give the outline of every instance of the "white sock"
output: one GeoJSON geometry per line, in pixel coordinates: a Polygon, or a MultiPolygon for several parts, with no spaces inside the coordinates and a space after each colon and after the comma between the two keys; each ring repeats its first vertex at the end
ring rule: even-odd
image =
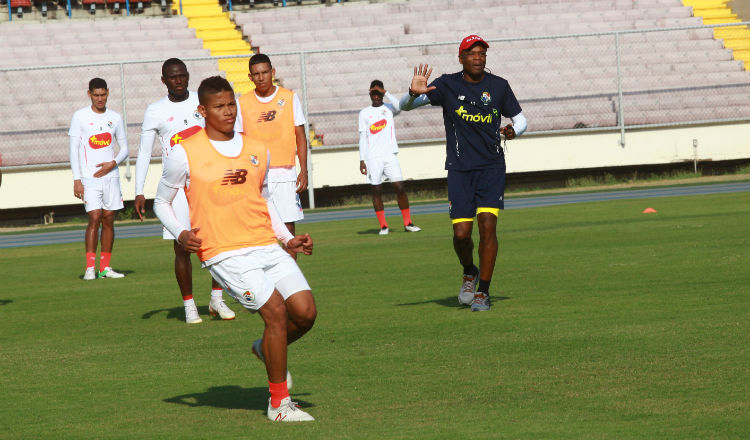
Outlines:
{"type": "Polygon", "coordinates": [[[186,307],[191,306],[195,306],[194,299],[192,298],[188,300],[183,300],[184,306],[186,307]]]}
{"type": "Polygon", "coordinates": [[[211,299],[221,299],[223,294],[223,290],[221,289],[212,289],[211,292],[211,299]]]}

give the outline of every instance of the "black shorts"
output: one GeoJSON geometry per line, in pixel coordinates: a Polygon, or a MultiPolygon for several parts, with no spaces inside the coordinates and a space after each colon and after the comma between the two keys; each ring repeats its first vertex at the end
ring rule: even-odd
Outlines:
{"type": "Polygon", "coordinates": [[[473,219],[478,210],[496,213],[497,211],[504,208],[504,194],[506,179],[506,165],[470,171],[462,171],[448,170],[448,194],[450,206],[450,219],[473,219]]]}

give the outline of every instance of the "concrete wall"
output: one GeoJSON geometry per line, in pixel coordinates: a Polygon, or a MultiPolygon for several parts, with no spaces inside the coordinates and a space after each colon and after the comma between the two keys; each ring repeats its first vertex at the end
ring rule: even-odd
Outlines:
{"type": "MultiPolygon", "coordinates": [[[[525,136],[507,143],[508,173],[624,166],[662,164],[690,161],[694,158],[693,139],[697,140],[697,156],[700,161],[714,161],[750,158],[750,123],[733,123],[671,128],[632,130],[626,132],[625,146],[621,148],[619,131],[586,134],[572,133],[566,134],[525,136]]],[[[72,194],[72,176],[68,166],[55,169],[32,171],[4,170],[0,192],[0,209],[81,204],[72,194]]],[[[315,188],[366,183],[366,177],[359,174],[359,158],[357,149],[314,151],[312,175],[315,188]]],[[[446,177],[446,172],[443,168],[445,155],[445,142],[402,146],[399,155],[404,178],[416,180],[446,177]]],[[[161,173],[161,162],[151,163],[145,190],[147,198],[153,198],[161,173]]],[[[120,172],[124,200],[134,200],[134,178],[126,180],[126,167],[122,164],[120,172]]]]}

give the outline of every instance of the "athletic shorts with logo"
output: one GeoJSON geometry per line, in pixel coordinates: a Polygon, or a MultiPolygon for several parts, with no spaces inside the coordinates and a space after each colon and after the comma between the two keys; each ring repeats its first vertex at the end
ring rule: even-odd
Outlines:
{"type": "Polygon", "coordinates": [[[121,191],[119,177],[112,178],[81,178],[84,189],[84,195],[83,200],[86,212],[101,209],[110,211],[119,210],[124,207],[121,191]]]}
{"type": "Polygon", "coordinates": [[[277,244],[248,248],[232,251],[232,255],[218,262],[207,266],[213,278],[219,282],[227,292],[239,302],[242,306],[251,311],[256,311],[266,303],[276,288],[285,300],[297,292],[311,289],[300,269],[290,255],[277,244]]]}
{"type": "Polygon", "coordinates": [[[393,153],[385,156],[374,157],[366,159],[365,162],[368,174],[366,174],[371,185],[380,185],[384,181],[383,177],[385,176],[390,182],[398,182],[403,180],[399,162],[397,158],[397,153],[393,153]]]}
{"type": "Polygon", "coordinates": [[[496,167],[465,171],[448,170],[448,194],[450,205],[450,219],[473,218],[476,214],[478,208],[504,209],[504,192],[506,180],[506,168],[504,164],[496,167]]]}

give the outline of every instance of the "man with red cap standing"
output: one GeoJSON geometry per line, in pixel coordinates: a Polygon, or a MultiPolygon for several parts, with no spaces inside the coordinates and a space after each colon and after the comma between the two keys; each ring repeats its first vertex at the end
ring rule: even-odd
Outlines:
{"type": "Polygon", "coordinates": [[[432,69],[426,64],[415,67],[409,93],[402,96],[400,108],[405,111],[428,104],[442,107],[446,134],[446,157],[445,168],[448,172],[448,185],[450,212],[454,234],[453,239],[454,249],[463,268],[462,284],[457,298],[461,304],[470,305],[472,311],[486,311],[490,310],[489,286],[493,273],[498,250],[496,228],[499,212],[504,206],[504,196],[506,168],[502,141],[513,139],[525,131],[527,123],[508,81],[485,70],[489,44],[476,34],[463,39],[459,47],[458,59],[463,68],[460,72],[442,75],[427,86],[432,69]],[[472,232],[475,215],[479,230],[479,269],[474,265],[472,232]],[[501,126],[501,116],[511,119],[512,124],[501,126]]]}

